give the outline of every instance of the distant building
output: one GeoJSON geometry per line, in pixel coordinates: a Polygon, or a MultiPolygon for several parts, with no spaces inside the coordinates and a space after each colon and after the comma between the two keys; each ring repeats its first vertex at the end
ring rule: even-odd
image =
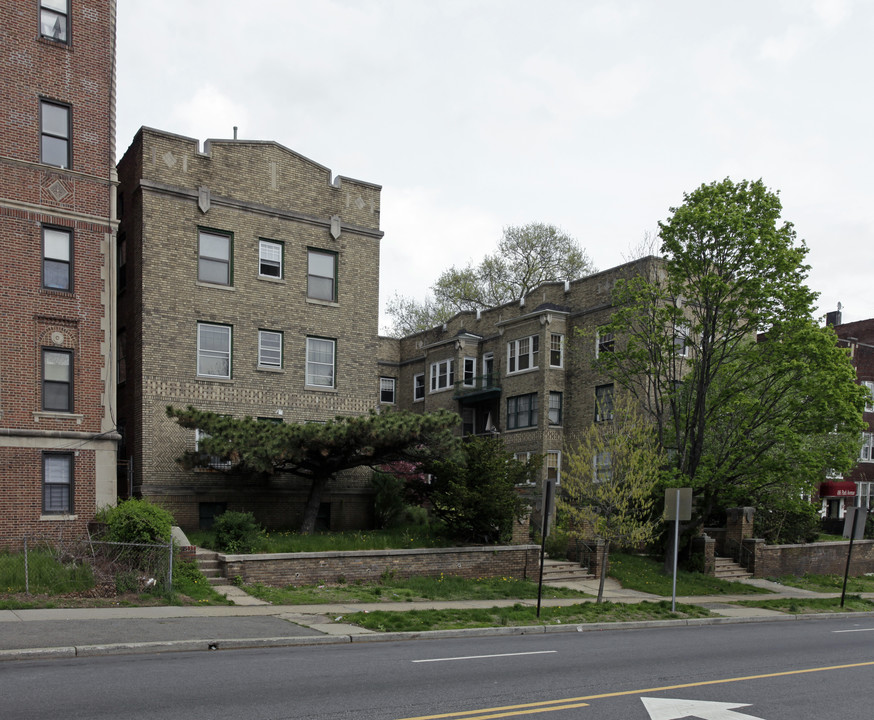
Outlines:
{"type": "Polygon", "coordinates": [[[116,4],[114,0],[76,0],[29,2],[2,0],[0,59],[3,69],[3,109],[0,115],[0,251],[4,278],[0,286],[0,495],[0,544],[17,544],[24,534],[58,536],[62,531],[81,532],[100,506],[116,502],[116,449],[114,352],[115,248],[115,57],[116,4]]]}
{"type": "MultiPolygon", "coordinates": [[[[168,508],[183,528],[207,527],[225,509],[251,511],[269,527],[288,527],[300,522],[309,484],[288,476],[240,477],[218,463],[212,468],[186,471],[175,461],[187,450],[196,450],[199,435],[166,417],[166,405],[191,406],[237,417],[250,416],[271,422],[325,421],[339,415],[360,415],[379,405],[377,378],[380,186],[331,174],[330,170],[276,143],[238,140],[209,140],[200,151],[197,140],[142,127],[119,164],[120,200],[118,327],[119,363],[119,415],[125,436],[126,494],[142,495],[168,508]]],[[[369,477],[353,474],[328,488],[320,513],[321,525],[334,529],[368,526],[372,506],[369,477]]]]}

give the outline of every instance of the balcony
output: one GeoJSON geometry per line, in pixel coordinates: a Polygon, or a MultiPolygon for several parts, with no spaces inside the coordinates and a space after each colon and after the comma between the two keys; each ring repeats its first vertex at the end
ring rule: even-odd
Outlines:
{"type": "Polygon", "coordinates": [[[485,375],[481,375],[455,382],[453,398],[466,404],[499,397],[501,393],[500,378],[498,372],[493,372],[485,375]]]}

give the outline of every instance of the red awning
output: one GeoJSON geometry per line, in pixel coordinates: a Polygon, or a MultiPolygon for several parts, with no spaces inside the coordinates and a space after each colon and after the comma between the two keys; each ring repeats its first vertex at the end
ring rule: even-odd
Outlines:
{"type": "Polygon", "coordinates": [[[855,497],[857,493],[855,481],[823,481],[820,486],[820,497],[855,497]]]}

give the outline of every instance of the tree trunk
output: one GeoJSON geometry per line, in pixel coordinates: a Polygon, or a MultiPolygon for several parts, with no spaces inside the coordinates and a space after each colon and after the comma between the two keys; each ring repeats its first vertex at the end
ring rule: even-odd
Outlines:
{"type": "Polygon", "coordinates": [[[605,540],[602,551],[601,564],[601,568],[598,594],[596,603],[603,603],[603,596],[605,581],[607,575],[608,569],[609,540],[605,540]]]}
{"type": "Polygon", "coordinates": [[[302,521],[300,530],[301,534],[313,534],[315,530],[315,525],[317,518],[323,492],[330,477],[313,478],[302,521]]]}

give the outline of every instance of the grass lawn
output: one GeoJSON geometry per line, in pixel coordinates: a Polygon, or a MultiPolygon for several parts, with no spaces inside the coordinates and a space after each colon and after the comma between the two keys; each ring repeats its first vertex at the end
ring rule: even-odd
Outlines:
{"type": "MultiPolygon", "coordinates": [[[[785,576],[777,578],[772,578],[775,582],[794,587],[819,592],[832,592],[841,593],[843,585],[843,575],[811,575],[807,574],[801,577],[791,576],[785,576]]],[[[857,577],[849,577],[847,583],[847,591],[855,593],[874,592],[874,576],[864,575],[857,577]]]]}
{"type": "MultiPolygon", "coordinates": [[[[537,599],[537,583],[511,578],[485,578],[469,580],[454,576],[442,576],[437,578],[417,577],[406,579],[385,578],[376,584],[361,583],[277,588],[260,585],[243,586],[250,595],[274,604],[318,604],[338,602],[398,602],[424,600],[483,600],[506,599],[537,599]]],[[[585,593],[569,589],[544,586],[542,597],[549,599],[578,599],[592,596],[585,593]]]]}
{"type": "Polygon", "coordinates": [[[840,608],[840,598],[791,598],[750,600],[736,601],[731,604],[775,610],[791,614],[830,613],[866,611],[874,611],[874,601],[863,599],[857,595],[846,595],[844,608],[840,608]]]}
{"type": "Polygon", "coordinates": [[[337,618],[336,622],[348,623],[381,632],[406,631],[420,631],[488,627],[572,624],[708,617],[712,615],[708,610],[696,606],[678,605],[677,612],[671,612],[671,602],[661,601],[632,604],[606,603],[599,604],[588,603],[541,609],[541,618],[536,618],[536,608],[519,604],[504,608],[439,610],[377,611],[354,613],[337,618]]]}
{"type": "MultiPolygon", "coordinates": [[[[672,575],[663,573],[661,560],[635,555],[616,553],[609,556],[609,576],[615,578],[625,588],[652,593],[657,595],[670,597],[672,593],[672,575]]],[[[678,570],[676,592],[678,596],[718,595],[723,594],[758,594],[771,592],[764,589],[738,582],[722,580],[699,573],[678,570]]]]}

